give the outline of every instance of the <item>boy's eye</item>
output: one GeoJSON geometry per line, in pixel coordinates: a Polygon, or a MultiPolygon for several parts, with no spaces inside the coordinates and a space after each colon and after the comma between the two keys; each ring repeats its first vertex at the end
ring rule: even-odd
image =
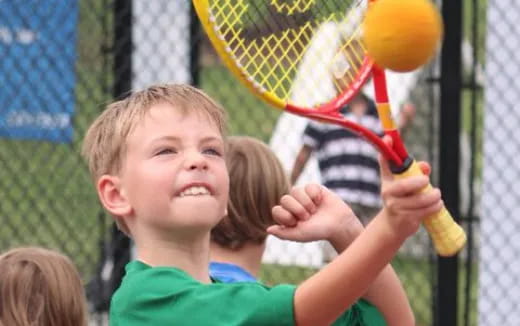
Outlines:
{"type": "Polygon", "coordinates": [[[157,151],[156,155],[163,155],[174,154],[178,152],[174,149],[170,148],[165,148],[163,149],[162,149],[158,151],[157,151]]]}
{"type": "Polygon", "coordinates": [[[203,152],[205,154],[217,156],[222,156],[222,154],[220,150],[215,148],[206,148],[208,149],[204,149],[203,152]]]}

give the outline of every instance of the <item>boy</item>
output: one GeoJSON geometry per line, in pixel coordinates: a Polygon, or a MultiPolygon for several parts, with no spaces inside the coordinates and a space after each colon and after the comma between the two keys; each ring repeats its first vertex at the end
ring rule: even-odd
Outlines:
{"type": "MultiPolygon", "coordinates": [[[[440,192],[417,193],[429,182],[425,175],[394,181],[388,169],[384,173],[383,195],[386,205],[379,215],[336,260],[297,287],[282,285],[270,288],[254,282],[226,284],[211,280],[208,274],[210,231],[226,214],[229,181],[224,159],[223,110],[202,92],[189,86],[159,85],[133,94],[129,98],[111,104],[87,131],[84,150],[102,204],[114,217],[122,229],[135,240],[138,260],[129,263],[121,286],[112,299],[110,315],[112,325],[311,325],[329,325],[366,290],[388,263],[407,237],[416,232],[423,218],[441,209],[440,192]]],[[[304,233],[312,217],[320,220],[350,213],[348,207],[330,192],[315,184],[304,188],[297,188],[281,199],[281,205],[273,208],[273,216],[279,224],[268,229],[274,234],[283,238],[304,233]]],[[[333,245],[342,246],[346,229],[338,228],[328,239],[333,245]]]]}

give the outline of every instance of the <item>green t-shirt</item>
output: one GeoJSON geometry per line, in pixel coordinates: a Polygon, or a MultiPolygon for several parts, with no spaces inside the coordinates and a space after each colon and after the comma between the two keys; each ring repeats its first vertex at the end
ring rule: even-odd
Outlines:
{"type": "Polygon", "coordinates": [[[381,314],[376,307],[371,304],[367,301],[360,299],[335,322],[332,326],[387,326],[386,322],[381,314]]]}
{"type": "MultiPolygon", "coordinates": [[[[243,325],[294,325],[293,299],[296,286],[288,285],[281,285],[270,287],[254,282],[232,283],[219,283],[203,284],[197,281],[180,269],[169,267],[152,267],[138,261],[132,261],[126,267],[126,274],[120,287],[113,296],[110,308],[110,326],[165,325],[191,325],[195,326],[204,325],[226,326],[243,325]]],[[[385,325],[384,321],[380,323],[367,323],[380,315],[374,307],[369,304],[365,305],[358,303],[342,315],[333,325],[368,326],[385,325]]]]}

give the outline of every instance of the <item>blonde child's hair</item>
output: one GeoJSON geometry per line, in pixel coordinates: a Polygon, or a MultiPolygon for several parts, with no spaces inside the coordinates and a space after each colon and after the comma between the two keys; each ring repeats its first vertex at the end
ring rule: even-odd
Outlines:
{"type": "Polygon", "coordinates": [[[13,249],[0,256],[0,325],[5,326],[69,326],[73,325],[82,326],[87,326],[87,310],[84,289],[78,272],[69,258],[55,251],[41,248],[30,247],[13,249]]]}
{"type": "MultiPolygon", "coordinates": [[[[151,107],[160,104],[171,104],[176,110],[180,110],[185,115],[193,112],[205,115],[211,122],[215,123],[221,134],[225,137],[225,113],[221,106],[202,91],[192,86],[179,84],[158,84],[132,94],[128,97],[110,104],[92,124],[89,128],[84,139],[82,153],[88,163],[90,173],[95,183],[104,174],[117,175],[120,171],[124,162],[127,139],[135,127],[144,117],[151,107]]],[[[120,230],[129,235],[129,229],[120,218],[114,217],[120,230]]]]}
{"type": "Polygon", "coordinates": [[[226,160],[230,181],[230,190],[228,206],[228,214],[211,232],[212,241],[221,246],[234,250],[239,249],[246,243],[262,244],[265,240],[267,235],[266,228],[275,223],[272,216],[271,210],[279,201],[281,197],[289,192],[290,184],[287,176],[279,160],[267,145],[256,139],[244,136],[236,136],[227,138],[226,160]]]}

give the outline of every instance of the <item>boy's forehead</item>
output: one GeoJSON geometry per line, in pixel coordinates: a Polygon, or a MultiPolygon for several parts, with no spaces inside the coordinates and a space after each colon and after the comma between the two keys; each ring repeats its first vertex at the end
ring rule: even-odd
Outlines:
{"type": "Polygon", "coordinates": [[[145,114],[145,118],[147,117],[158,118],[158,122],[164,122],[170,120],[160,120],[163,119],[180,120],[181,122],[187,118],[195,118],[202,122],[206,123],[215,127],[218,129],[217,123],[208,111],[196,106],[195,104],[189,106],[181,104],[174,104],[167,102],[162,102],[153,105],[147,110],[145,114]]]}
{"type": "Polygon", "coordinates": [[[204,127],[214,130],[219,138],[224,138],[218,124],[207,111],[197,108],[184,107],[172,104],[172,103],[165,102],[163,103],[158,103],[153,105],[141,115],[137,121],[134,121],[134,126],[129,135],[130,139],[133,134],[143,132],[149,132],[154,133],[163,130],[167,130],[172,127],[176,127],[171,130],[179,131],[183,131],[183,125],[187,123],[189,119],[195,119],[202,123],[204,127]]]}

